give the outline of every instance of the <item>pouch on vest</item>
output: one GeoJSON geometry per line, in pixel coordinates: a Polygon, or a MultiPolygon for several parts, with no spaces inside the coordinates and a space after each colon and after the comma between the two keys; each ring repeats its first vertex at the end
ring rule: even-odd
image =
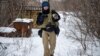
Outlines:
{"type": "Polygon", "coordinates": [[[46,25],[46,31],[50,32],[54,31],[54,25],[53,25],[50,23],[46,25]]]}
{"type": "Polygon", "coordinates": [[[41,38],[42,36],[42,30],[41,28],[38,32],[38,34],[41,38]]]}
{"type": "Polygon", "coordinates": [[[56,35],[59,35],[60,31],[59,27],[57,25],[57,28],[56,26],[54,30],[56,35]]]}

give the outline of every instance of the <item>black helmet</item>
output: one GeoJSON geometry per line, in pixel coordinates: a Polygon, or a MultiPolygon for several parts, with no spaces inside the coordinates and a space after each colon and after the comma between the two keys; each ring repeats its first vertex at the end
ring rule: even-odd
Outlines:
{"type": "Polygon", "coordinates": [[[48,1],[43,1],[42,6],[43,7],[48,6],[49,8],[49,4],[48,1]]]}

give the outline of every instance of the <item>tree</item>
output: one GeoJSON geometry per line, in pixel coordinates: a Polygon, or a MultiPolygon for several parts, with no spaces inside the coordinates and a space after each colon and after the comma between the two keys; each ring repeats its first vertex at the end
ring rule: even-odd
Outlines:
{"type": "Polygon", "coordinates": [[[66,11],[72,11],[77,13],[77,17],[79,17],[84,23],[85,24],[87,29],[87,33],[91,33],[92,31],[92,34],[99,38],[100,38],[99,34],[100,36],[100,18],[99,20],[100,16],[100,6],[99,8],[100,4],[100,0],[65,0],[63,3],[64,7],[66,11]],[[82,13],[80,17],[79,12],[81,12],[82,13]]]}
{"type": "Polygon", "coordinates": [[[27,4],[27,1],[29,0],[0,0],[0,26],[8,26],[19,14],[22,7],[23,9],[23,5],[27,4]]]}

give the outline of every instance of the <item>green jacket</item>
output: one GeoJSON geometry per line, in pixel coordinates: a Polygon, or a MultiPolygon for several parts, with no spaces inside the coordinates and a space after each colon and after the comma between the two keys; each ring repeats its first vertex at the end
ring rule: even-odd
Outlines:
{"type": "Polygon", "coordinates": [[[37,28],[46,28],[46,26],[50,21],[52,25],[55,25],[55,27],[59,25],[59,23],[57,22],[53,22],[52,17],[52,13],[50,13],[47,15],[48,17],[47,16],[43,22],[43,24],[37,26],[37,28]]]}

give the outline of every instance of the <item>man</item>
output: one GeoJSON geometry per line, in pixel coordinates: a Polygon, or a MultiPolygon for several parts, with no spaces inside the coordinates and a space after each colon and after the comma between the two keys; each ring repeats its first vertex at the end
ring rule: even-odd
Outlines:
{"type": "Polygon", "coordinates": [[[48,2],[46,1],[45,0],[42,4],[42,13],[39,13],[37,18],[37,22],[36,22],[38,26],[39,24],[39,27],[37,27],[42,29],[38,32],[40,32],[42,33],[38,35],[41,35],[43,42],[44,52],[44,56],[53,56],[54,55],[54,51],[56,44],[56,34],[59,34],[56,32],[59,32],[59,28],[57,28],[58,26],[58,21],[60,18],[60,17],[54,10],[50,11],[50,6],[48,2]],[[58,30],[57,31],[57,29],[58,29],[58,30]]]}

